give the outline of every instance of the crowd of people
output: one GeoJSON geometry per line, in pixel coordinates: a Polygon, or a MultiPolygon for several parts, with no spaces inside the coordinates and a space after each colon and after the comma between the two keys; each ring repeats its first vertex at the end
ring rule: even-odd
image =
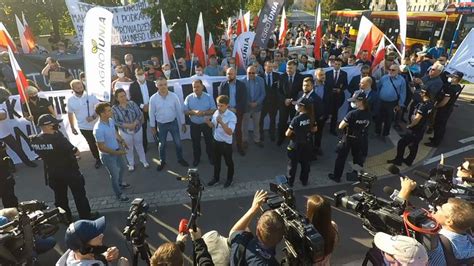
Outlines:
{"type": "MultiPolygon", "coordinates": [[[[419,51],[409,51],[406,58],[401,58],[392,46],[387,48],[382,67],[372,66],[373,51],[364,50],[355,56],[347,35],[328,32],[324,34],[321,61],[312,57],[313,32],[307,25],[289,26],[285,45],[276,47],[274,40],[266,49],[253,47],[252,55],[245,66],[236,65],[236,59],[231,55],[232,47],[224,40],[220,41],[217,55],[210,56],[208,66],[177,57],[176,64],[161,64],[157,55],[139,65],[132,54],[126,54],[123,59],[113,55],[111,90],[114,96],[111,102],[101,102],[85,90],[86,76],[82,73],[77,80],[53,57],[47,58],[42,74],[50,79],[63,72],[59,81],[50,83],[54,90],[71,89],[73,94],[67,101],[67,111],[72,133],[85,137],[98,168],[104,166],[109,174],[114,194],[119,201],[129,202],[124,191],[132,186],[124,181],[124,173],[136,170],[135,151],[142,166],[149,169],[147,128],[151,128],[152,135],[159,144],[157,171],[167,168],[166,146],[168,134],[172,137],[179,165],[186,167],[190,165],[184,157],[180,134],[190,129],[193,153],[192,167],[201,164],[201,138],[204,138],[207,160],[214,168],[212,178],[206,182],[209,187],[219,183],[222,156],[227,167],[226,188],[232,185],[234,175],[233,144],[241,156],[246,156],[250,144],[264,149],[266,136],[278,146],[286,145],[288,163],[286,176],[290,187],[294,185],[298,164],[302,167],[299,178],[303,186],[308,185],[311,162],[324,155],[321,145],[327,123],[328,133],[338,137],[334,170],[327,177],[336,182],[341,182],[347,157],[351,151],[353,163],[363,167],[369,151],[369,144],[377,139],[384,142],[392,130],[402,131],[395,158],[386,163],[411,166],[415,160],[419,144],[427,131],[434,134],[426,146],[437,147],[442,143],[448,121],[461,90],[462,72],[447,73],[444,69],[448,59],[440,40],[435,48],[419,51]],[[186,97],[183,104],[175,92],[168,90],[168,79],[192,77],[193,92],[186,97]],[[207,76],[225,76],[226,80],[220,84],[216,95],[209,94],[202,81],[207,76]],[[345,66],[359,67],[361,74],[349,78],[345,66]],[[130,83],[128,94],[120,85],[125,82],[130,83]],[[268,131],[263,131],[267,115],[269,119],[268,131]],[[340,117],[341,106],[348,111],[340,117]],[[182,119],[183,115],[190,118],[188,124],[182,119]],[[251,136],[248,129],[251,122],[253,129],[251,136]],[[410,155],[404,156],[407,146],[410,155]]],[[[73,221],[66,193],[70,187],[81,219],[94,219],[85,190],[85,183],[77,162],[80,153],[59,130],[62,120],[57,118],[52,103],[38,96],[38,87],[31,81],[26,90],[27,100],[22,106],[24,118],[33,124],[39,134],[31,138],[31,146],[46,165],[49,185],[55,193],[55,205],[66,210],[69,220],[73,221]]],[[[248,212],[231,228],[228,239],[224,241],[213,233],[202,236],[199,229],[190,233],[199,262],[204,265],[217,264],[214,257],[227,254],[224,264],[240,265],[243,260],[249,265],[276,265],[275,247],[283,239],[284,227],[281,217],[273,211],[267,211],[258,219],[255,235],[247,230],[267,196],[266,192],[258,191],[248,212]]],[[[456,259],[473,257],[473,241],[466,233],[474,222],[472,204],[453,199],[439,208],[436,218],[443,226],[441,233],[451,241],[456,259]]],[[[380,233],[375,236],[375,243],[386,265],[406,264],[410,265],[443,264],[443,250],[427,251],[420,245],[405,237],[389,237],[380,233]]],[[[83,260],[94,260],[95,246],[102,246],[105,219],[81,220],[71,224],[66,233],[66,243],[69,248],[57,265],[71,265],[83,260]]],[[[326,199],[318,194],[308,199],[306,216],[325,239],[324,256],[313,260],[319,265],[329,265],[331,254],[338,241],[338,228],[331,218],[331,209],[326,199]]],[[[182,265],[183,234],[176,243],[166,243],[159,247],[151,259],[151,265],[182,265]]],[[[2,123],[8,123],[6,109],[0,106],[0,139],[17,153],[25,164],[32,167],[36,166],[12,140],[10,133],[3,130],[2,123]]],[[[7,82],[7,57],[1,53],[4,86],[15,94],[16,86],[7,82]]],[[[401,197],[407,200],[414,182],[403,181],[401,197]]],[[[103,259],[113,261],[119,258],[117,248],[110,248],[103,259]]],[[[356,172],[347,172],[347,181],[356,179],[356,172]]],[[[472,172],[473,167],[471,163],[458,171],[472,172]]],[[[5,207],[14,207],[16,202],[9,200],[5,207]]],[[[1,193],[2,199],[13,196],[1,193]]]]}

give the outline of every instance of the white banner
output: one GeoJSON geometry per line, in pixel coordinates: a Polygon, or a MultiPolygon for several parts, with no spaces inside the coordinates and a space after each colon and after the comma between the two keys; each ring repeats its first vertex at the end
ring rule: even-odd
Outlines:
{"type": "Polygon", "coordinates": [[[85,73],[87,86],[89,94],[96,96],[98,100],[106,101],[110,101],[111,67],[111,46],[112,20],[114,16],[110,11],[100,7],[94,7],[88,11],[84,21],[84,25],[83,48],[85,73]]]}
{"type": "MultiPolygon", "coordinates": [[[[123,45],[136,44],[153,41],[162,39],[161,38],[160,34],[152,31],[152,25],[150,17],[142,13],[142,10],[149,7],[148,1],[141,1],[132,5],[113,7],[103,7],[114,14],[113,21],[112,45],[123,45]]],[[[66,0],[66,4],[77,34],[78,39],[82,44],[84,28],[84,21],[87,11],[95,6],[90,4],[80,2],[77,0],[66,0]]],[[[157,3],[159,1],[153,1],[157,3]]]]}
{"type": "Polygon", "coordinates": [[[474,46],[473,48],[474,40],[474,27],[465,38],[456,51],[454,55],[449,62],[446,68],[447,71],[451,73],[455,71],[459,71],[464,73],[464,79],[470,82],[474,82],[474,46]]]}
{"type": "MultiPolygon", "coordinates": [[[[38,156],[28,147],[28,136],[32,134],[31,124],[27,120],[23,118],[22,113],[19,95],[10,96],[10,98],[5,104],[9,119],[7,125],[9,127],[11,134],[22,145],[23,149],[30,159],[34,159],[38,156]]],[[[61,126],[61,130],[74,146],[78,147],[79,151],[89,151],[88,144],[81,134],[77,135],[72,134],[67,113],[67,99],[72,96],[71,90],[64,90],[62,91],[46,91],[38,93],[40,97],[48,99],[53,105],[58,115],[58,118],[63,120],[61,126]]],[[[197,77],[169,80],[168,85],[169,89],[177,94],[182,106],[187,95],[192,94],[192,83],[197,77]]],[[[225,76],[205,76],[199,78],[202,80],[207,92],[214,98],[216,98],[217,89],[221,82],[227,79],[225,76]]],[[[354,76],[359,74],[359,67],[345,67],[341,68],[348,73],[349,80],[354,76]]],[[[12,150],[8,148],[7,152],[16,164],[21,162],[18,156],[12,150]]],[[[181,133],[181,139],[190,139],[190,129],[185,134],[181,133]]],[[[148,142],[154,142],[150,128],[148,128],[148,142]]],[[[129,84],[121,84],[123,89],[128,93],[129,84]]],[[[314,75],[314,70],[301,73],[305,75],[314,75]]],[[[263,127],[268,128],[268,120],[263,127]]],[[[238,79],[244,79],[246,76],[239,76],[238,79]]],[[[341,112],[346,105],[343,105],[340,110],[341,112]]],[[[326,72],[332,68],[325,68],[326,72]]],[[[184,122],[184,113],[182,113],[182,118],[184,122]]]]}
{"type": "Polygon", "coordinates": [[[247,31],[249,32],[244,32],[238,36],[234,43],[233,57],[235,57],[239,63],[240,65],[244,65],[244,66],[248,65],[248,60],[250,56],[252,53],[252,45],[254,41],[255,36],[254,32],[247,31]]]}

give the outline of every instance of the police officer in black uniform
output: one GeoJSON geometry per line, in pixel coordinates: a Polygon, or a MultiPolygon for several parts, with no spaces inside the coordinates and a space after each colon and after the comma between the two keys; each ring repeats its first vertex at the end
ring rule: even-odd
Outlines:
{"type": "Polygon", "coordinates": [[[336,153],[337,151],[337,157],[335,163],[334,172],[328,174],[328,177],[336,182],[340,183],[344,166],[350,150],[353,158],[353,163],[363,166],[368,148],[368,129],[371,119],[371,113],[369,109],[369,106],[366,95],[362,90],[359,90],[354,93],[353,97],[347,100],[355,103],[355,110],[350,111],[339,125],[339,129],[344,131],[342,137],[337,146],[336,153]]]}
{"type": "Polygon", "coordinates": [[[0,198],[2,198],[2,203],[4,208],[18,207],[18,199],[14,192],[14,188],[15,182],[13,174],[12,176],[13,168],[13,162],[6,152],[6,144],[0,141],[0,198]]]}
{"type": "Polygon", "coordinates": [[[31,141],[31,145],[33,149],[42,159],[45,165],[45,170],[48,176],[48,184],[54,192],[55,198],[55,205],[65,210],[70,221],[72,221],[71,211],[68,204],[68,196],[67,198],[68,187],[70,188],[77,208],[80,219],[92,219],[91,215],[89,202],[86,196],[84,177],[79,170],[79,166],[76,157],[79,153],[78,149],[71,144],[59,130],[59,124],[63,120],[59,120],[50,114],[44,114],[39,117],[38,124],[42,131],[40,135],[32,136],[31,141]]]}
{"type": "Polygon", "coordinates": [[[404,163],[409,166],[411,166],[416,156],[418,149],[419,142],[421,141],[428,125],[429,119],[429,115],[433,108],[433,104],[430,99],[431,96],[427,90],[423,89],[419,92],[422,99],[422,101],[417,104],[411,119],[411,123],[407,127],[408,132],[402,136],[397,145],[397,154],[395,158],[386,162],[400,166],[404,163]],[[409,149],[409,155],[405,158],[403,158],[407,145],[409,149]]]}
{"type": "Polygon", "coordinates": [[[312,143],[311,139],[312,135],[317,129],[314,118],[313,104],[311,99],[302,97],[297,103],[297,109],[299,113],[292,120],[285,134],[285,136],[290,138],[290,142],[287,148],[287,152],[289,159],[287,169],[287,178],[289,181],[289,185],[292,187],[294,183],[298,163],[301,163],[301,168],[300,179],[303,186],[307,186],[310,169],[310,162],[312,154],[312,143]]]}
{"type": "Polygon", "coordinates": [[[424,144],[427,146],[436,147],[441,143],[444,136],[446,130],[446,126],[449,118],[453,110],[454,105],[461,90],[460,82],[464,75],[462,72],[456,71],[454,73],[448,76],[447,81],[449,83],[444,86],[440,94],[440,98],[435,105],[436,111],[433,128],[434,132],[433,137],[430,137],[430,142],[424,144]]]}

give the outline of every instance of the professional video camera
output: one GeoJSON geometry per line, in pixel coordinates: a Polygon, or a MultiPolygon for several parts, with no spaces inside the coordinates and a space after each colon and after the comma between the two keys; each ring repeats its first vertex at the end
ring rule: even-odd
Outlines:
{"type": "Polygon", "coordinates": [[[287,184],[287,180],[285,176],[276,177],[277,183],[270,183],[270,190],[276,194],[270,195],[265,203],[262,207],[262,211],[270,210],[274,210],[283,218],[285,226],[285,233],[284,238],[285,246],[283,250],[285,257],[282,261],[282,265],[312,265],[314,258],[322,257],[324,252],[324,240],[321,235],[308,220],[305,216],[300,214],[296,209],[293,191],[287,184]]]}
{"type": "Polygon", "coordinates": [[[65,211],[60,208],[50,208],[43,202],[35,200],[19,203],[17,209],[19,213],[17,218],[0,227],[0,265],[14,265],[26,263],[31,263],[36,259],[34,255],[36,239],[43,239],[52,236],[57,232],[59,228],[58,224],[66,222],[65,211]]]}
{"type": "Polygon", "coordinates": [[[143,260],[149,264],[149,260],[151,256],[151,252],[148,244],[146,241],[147,236],[146,231],[147,213],[149,206],[142,198],[137,198],[132,201],[131,206],[129,210],[129,215],[127,218],[127,224],[122,233],[131,244],[133,248],[133,265],[138,265],[138,255],[143,260]]]}
{"type": "MultiPolygon", "coordinates": [[[[426,180],[423,184],[419,185],[413,190],[412,195],[420,198],[428,203],[432,210],[435,206],[439,206],[447,202],[449,198],[460,198],[474,203],[474,188],[457,185],[452,182],[455,169],[454,167],[445,165],[441,163],[438,166],[430,170],[428,174],[418,171],[414,171],[420,176],[426,179],[426,180]]],[[[399,168],[393,165],[389,167],[390,173],[403,177],[400,172],[399,168]]]]}

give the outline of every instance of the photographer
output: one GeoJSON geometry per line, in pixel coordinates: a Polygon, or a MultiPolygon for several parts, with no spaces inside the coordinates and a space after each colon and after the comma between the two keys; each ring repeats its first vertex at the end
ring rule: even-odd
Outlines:
{"type": "Polygon", "coordinates": [[[330,261],[331,255],[334,250],[335,246],[339,240],[338,226],[331,218],[331,206],[329,201],[323,197],[319,195],[313,195],[308,198],[307,203],[307,207],[306,216],[313,225],[317,231],[321,234],[324,240],[324,257],[320,258],[313,258],[316,263],[312,265],[322,266],[330,265],[330,261]]]}
{"type": "Polygon", "coordinates": [[[11,158],[7,156],[6,149],[6,145],[0,141],[0,197],[2,200],[3,207],[8,208],[13,207],[17,207],[18,203],[18,199],[15,194],[14,188],[15,180],[12,174],[12,166],[13,164],[11,158]]]}
{"type": "Polygon", "coordinates": [[[275,248],[282,239],[284,234],[284,222],[280,215],[272,210],[264,212],[257,222],[256,231],[256,237],[250,232],[249,225],[267,198],[267,192],[261,190],[256,192],[251,207],[232,228],[229,233],[229,242],[231,246],[231,265],[280,265],[275,257],[276,252],[275,248]]]}
{"type": "MultiPolygon", "coordinates": [[[[474,209],[472,203],[456,198],[450,198],[447,203],[437,207],[437,211],[432,216],[442,227],[438,234],[439,240],[436,248],[428,252],[429,260],[429,264],[438,266],[449,265],[462,265],[474,262],[474,237],[470,231],[474,222],[474,209]]],[[[408,178],[406,178],[401,181],[401,189],[398,196],[407,201],[411,193],[417,186],[416,182],[408,178]]]]}
{"type": "Polygon", "coordinates": [[[108,263],[118,260],[118,266],[128,266],[128,260],[123,257],[119,259],[119,250],[115,247],[108,247],[103,245],[103,240],[105,228],[105,217],[101,217],[93,221],[87,220],[80,220],[70,224],[65,233],[65,241],[68,249],[61,257],[56,264],[56,266],[67,266],[71,265],[92,266],[99,266],[108,265],[108,263]]]}
{"type": "MultiPolygon", "coordinates": [[[[150,265],[153,266],[163,265],[172,266],[183,266],[183,259],[184,243],[187,238],[187,234],[182,233],[177,236],[176,243],[169,242],[163,244],[157,249],[153,255],[150,260],[150,265]]],[[[197,265],[203,265],[214,266],[211,256],[208,251],[206,244],[202,238],[201,231],[199,227],[194,232],[190,227],[189,233],[193,242],[194,251],[196,255],[196,261],[197,265]]]]}
{"type": "Polygon", "coordinates": [[[467,187],[473,187],[474,185],[474,180],[473,176],[474,168],[474,158],[465,158],[463,162],[457,168],[456,176],[453,179],[453,184],[456,184],[467,187]]]}
{"type": "MultiPolygon", "coordinates": [[[[377,256],[380,264],[373,264],[376,265],[381,265],[396,266],[400,265],[413,266],[419,266],[428,265],[428,256],[425,248],[416,239],[406,236],[401,235],[393,236],[379,231],[374,238],[374,244],[378,252],[377,256]]],[[[440,264],[430,264],[429,265],[438,265],[440,264]]]]}

